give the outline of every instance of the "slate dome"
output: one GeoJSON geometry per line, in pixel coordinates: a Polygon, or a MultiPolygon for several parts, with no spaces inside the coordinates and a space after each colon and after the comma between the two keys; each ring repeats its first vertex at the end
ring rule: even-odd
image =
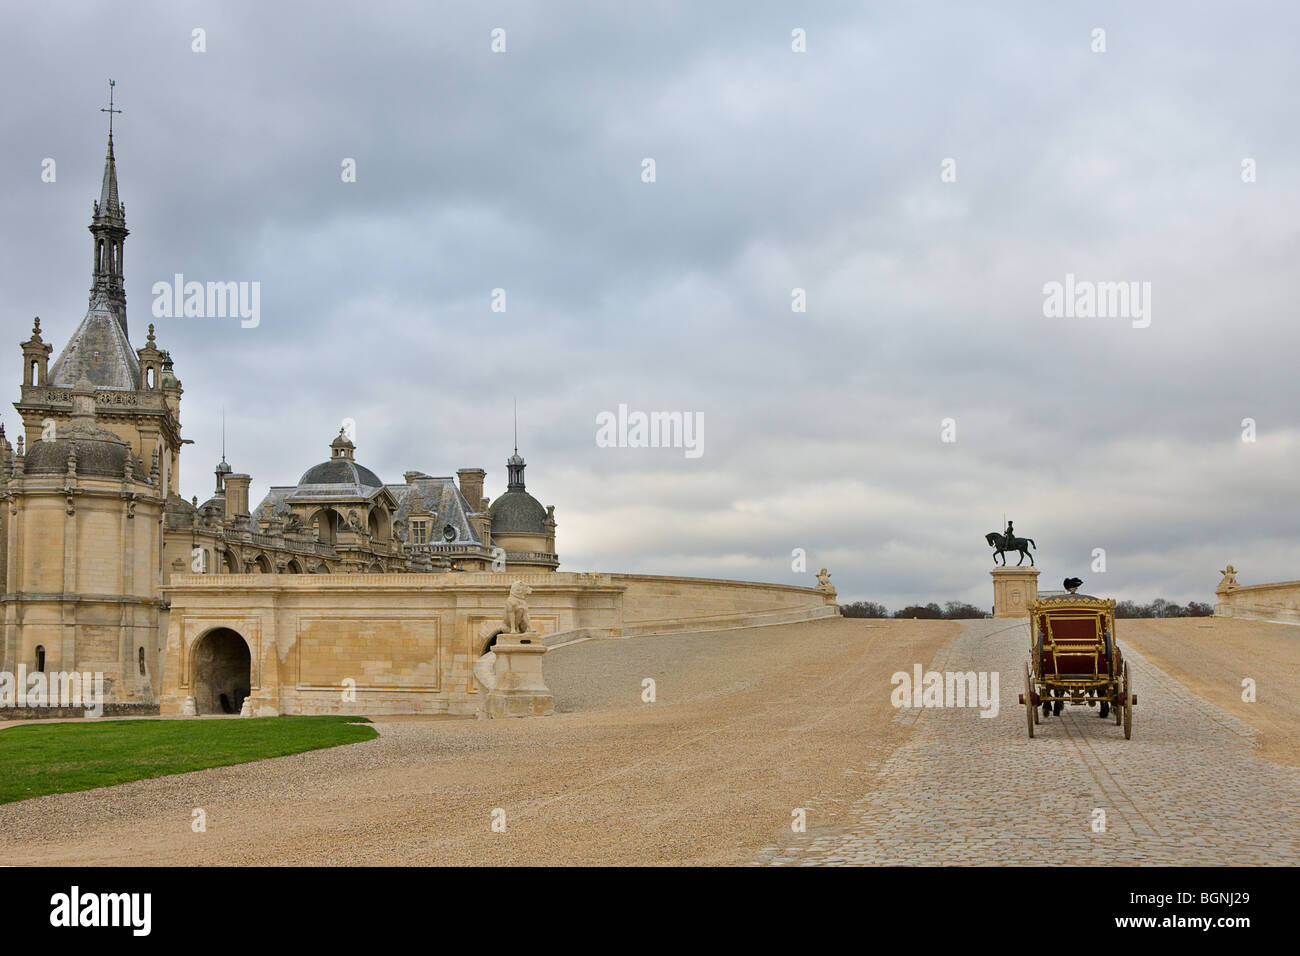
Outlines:
{"type": "Polygon", "coordinates": [[[40,440],[32,443],[25,457],[24,472],[29,475],[66,475],[70,456],[75,456],[76,471],[79,476],[121,478],[126,475],[128,463],[133,481],[148,482],[148,471],[126,441],[97,423],[95,416],[94,389],[85,374],[72,391],[73,401],[72,417],[68,422],[57,426],[54,440],[40,440]]]}
{"type": "Polygon", "coordinates": [[[491,520],[491,530],[493,534],[541,534],[545,532],[544,524],[548,512],[535,497],[525,491],[508,491],[493,502],[489,509],[491,520]]]}
{"type": "Polygon", "coordinates": [[[355,446],[346,436],[342,429],[331,445],[331,458],[308,469],[300,479],[294,494],[298,496],[355,497],[367,498],[384,486],[382,480],[371,470],[357,463],[353,457],[355,446]]]}
{"type": "Polygon", "coordinates": [[[507,460],[508,480],[507,491],[489,506],[492,534],[544,534],[547,510],[539,501],[526,491],[524,479],[525,460],[516,452],[507,460]]]}

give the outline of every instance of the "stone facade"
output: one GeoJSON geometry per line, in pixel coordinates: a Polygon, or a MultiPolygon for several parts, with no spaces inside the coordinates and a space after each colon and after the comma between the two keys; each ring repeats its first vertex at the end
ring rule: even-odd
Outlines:
{"type": "MultiPolygon", "coordinates": [[[[180,497],[181,387],[170,354],[159,347],[152,324],[141,349],[130,344],[123,270],[126,224],[110,133],[100,197],[92,206],[92,286],[87,312],[56,359],[37,318],[30,338],[20,344],[23,366],[17,410],[24,426],[14,445],[0,432],[0,577],[5,581],[0,671],[103,672],[109,712],[156,707],[161,691],[168,603],[162,590],[174,575],[197,573],[210,576],[429,573],[451,574],[489,570],[551,573],[557,568],[554,509],[541,506],[523,487],[523,460],[516,451],[508,463],[511,482],[495,535],[493,505],[483,494],[485,470],[465,467],[452,479],[409,470],[401,483],[386,483],[355,460],[355,446],[342,432],[330,445],[330,458],[308,469],[295,485],[275,486],[255,510],[249,507],[251,476],[235,472],[222,454],[213,495],[204,503],[180,497]]],[[[231,685],[225,705],[237,707],[238,687],[231,685]]]]}
{"type": "MultiPolygon", "coordinates": [[[[23,375],[18,409],[24,429],[13,447],[0,429],[0,572],[5,582],[0,671],[97,672],[105,677],[105,712],[183,714],[394,713],[467,715],[480,710],[475,666],[499,632],[508,585],[522,581],[531,588],[527,642],[626,636],[650,632],[719,629],[838,615],[826,571],[820,589],[697,579],[558,573],[555,513],[527,492],[518,447],[507,461],[508,490],[493,502],[483,495],[485,470],[463,467],[454,479],[408,470],[400,483],[387,483],[357,460],[355,443],[341,430],[329,445],[329,457],[304,471],[296,484],[273,486],[256,508],[250,507],[251,475],[236,472],[221,453],[212,496],[202,504],[179,494],[182,388],[169,353],[159,348],[152,325],[140,350],[130,346],[122,268],[126,227],[110,136],[100,200],[94,204],[92,286],[87,314],[51,367],[39,320],[22,348],[23,375]]],[[[522,650],[505,670],[519,686],[540,684],[542,653],[522,650]]],[[[536,692],[527,712],[545,712],[550,705],[536,692]]]]}
{"type": "Polygon", "coordinates": [[[13,673],[21,661],[30,671],[103,673],[106,700],[125,705],[155,705],[159,689],[159,566],[162,506],[158,462],[147,472],[128,442],[97,423],[95,391],[85,376],[71,392],[71,410],[66,419],[47,425],[46,438],[26,447],[20,437],[17,455],[4,442],[0,494],[4,499],[5,569],[3,669],[13,673]]]}

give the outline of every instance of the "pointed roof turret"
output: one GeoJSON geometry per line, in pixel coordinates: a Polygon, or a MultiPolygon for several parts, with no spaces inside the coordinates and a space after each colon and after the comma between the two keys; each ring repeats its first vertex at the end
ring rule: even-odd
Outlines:
{"type": "Polygon", "coordinates": [[[115,161],[113,149],[113,115],[122,113],[120,109],[114,109],[113,102],[115,80],[109,79],[110,103],[108,108],[101,108],[101,112],[107,112],[109,117],[108,143],[103,174],[100,198],[95,208],[96,218],[113,218],[121,220],[124,226],[124,208],[119,200],[115,161]]]}
{"type": "Polygon", "coordinates": [[[125,222],[124,205],[120,203],[112,135],[110,131],[102,179],[100,198],[94,205],[94,215],[97,220],[115,220],[124,226],[125,222]]]}
{"type": "MultiPolygon", "coordinates": [[[[132,390],[139,388],[140,359],[129,343],[123,269],[124,242],[129,233],[125,224],[124,207],[119,198],[110,118],[110,130],[100,197],[94,204],[92,220],[89,229],[93,238],[93,273],[88,312],[50,369],[49,384],[72,387],[85,374],[94,386],[132,390]]],[[[110,79],[110,116],[121,111],[112,106],[112,82],[110,79]]]]}

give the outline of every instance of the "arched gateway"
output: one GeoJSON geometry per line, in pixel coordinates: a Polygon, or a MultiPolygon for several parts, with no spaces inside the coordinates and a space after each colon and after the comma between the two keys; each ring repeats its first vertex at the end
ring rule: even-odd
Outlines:
{"type": "Polygon", "coordinates": [[[193,694],[198,714],[238,713],[251,688],[251,656],[248,644],[239,633],[229,628],[218,628],[201,637],[192,650],[191,665],[193,694]]]}

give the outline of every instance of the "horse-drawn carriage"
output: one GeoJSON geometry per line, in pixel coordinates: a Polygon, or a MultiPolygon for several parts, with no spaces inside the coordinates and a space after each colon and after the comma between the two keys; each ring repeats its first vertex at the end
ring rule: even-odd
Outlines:
{"type": "Polygon", "coordinates": [[[1104,719],[1113,712],[1116,725],[1123,724],[1125,739],[1132,738],[1132,710],[1138,699],[1133,693],[1128,664],[1124,661],[1115,637],[1115,601],[1074,593],[1044,597],[1030,606],[1031,660],[1025,667],[1025,693],[1020,695],[1020,702],[1025,706],[1028,732],[1031,739],[1040,717],[1059,716],[1065,705],[1099,707],[1099,716],[1104,719]]]}

